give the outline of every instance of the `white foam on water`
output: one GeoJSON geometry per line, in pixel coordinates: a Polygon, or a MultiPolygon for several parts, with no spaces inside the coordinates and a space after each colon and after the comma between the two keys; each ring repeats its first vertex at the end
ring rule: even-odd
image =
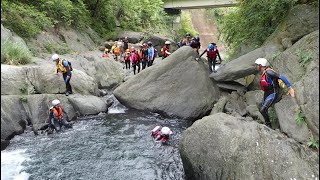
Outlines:
{"type": "Polygon", "coordinates": [[[125,113],[125,112],[127,109],[126,108],[118,107],[113,107],[108,109],[108,114],[112,114],[125,113]]]}
{"type": "Polygon", "coordinates": [[[6,151],[8,150],[1,151],[1,180],[27,180],[29,177],[31,175],[23,171],[21,173],[21,171],[23,168],[22,163],[27,160],[31,160],[30,159],[26,153],[25,154],[26,149],[17,149],[19,150],[6,151]]]}

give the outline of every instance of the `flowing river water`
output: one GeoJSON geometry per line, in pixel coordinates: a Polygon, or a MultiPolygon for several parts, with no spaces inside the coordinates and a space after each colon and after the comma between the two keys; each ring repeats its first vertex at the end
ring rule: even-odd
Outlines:
{"type": "Polygon", "coordinates": [[[1,151],[1,180],[40,180],[44,179],[63,180],[96,180],[94,179],[105,180],[184,180],[184,172],[182,162],[178,150],[178,145],[181,134],[189,125],[185,120],[170,118],[163,118],[159,114],[139,111],[127,108],[116,102],[109,108],[108,113],[78,118],[72,129],[67,129],[59,134],[42,134],[35,136],[33,132],[28,132],[14,137],[7,149],[1,151]],[[150,135],[151,130],[157,125],[168,126],[174,133],[168,144],[164,145],[154,141],[150,135]]]}

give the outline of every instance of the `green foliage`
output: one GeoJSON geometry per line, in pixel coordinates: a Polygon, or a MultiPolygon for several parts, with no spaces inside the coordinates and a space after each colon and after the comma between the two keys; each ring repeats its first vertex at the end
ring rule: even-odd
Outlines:
{"type": "Polygon", "coordinates": [[[23,95],[22,94],[19,98],[20,102],[22,102],[27,103],[28,99],[27,100],[27,96],[23,95]]]}
{"type": "Polygon", "coordinates": [[[177,32],[178,36],[183,37],[185,37],[185,35],[188,31],[191,35],[192,36],[194,36],[198,34],[198,32],[193,29],[192,26],[191,15],[189,13],[183,12],[181,14],[181,21],[180,21],[182,28],[177,32]]]}
{"type": "Polygon", "coordinates": [[[46,17],[45,13],[41,12],[31,5],[28,5],[17,2],[13,2],[6,0],[2,0],[1,3],[1,22],[7,27],[12,30],[20,36],[24,38],[30,38],[34,37],[39,33],[40,33],[43,28],[47,27],[51,27],[52,25],[51,19],[48,17],[46,17]]]}
{"type": "Polygon", "coordinates": [[[299,126],[302,125],[304,122],[305,124],[305,114],[304,113],[300,108],[297,113],[297,116],[295,120],[298,126],[299,124],[299,126]]]}
{"type": "Polygon", "coordinates": [[[268,109],[268,113],[270,121],[271,122],[277,122],[278,120],[278,118],[274,107],[273,106],[268,109]]]}
{"type": "Polygon", "coordinates": [[[265,41],[267,37],[271,35],[274,31],[278,25],[288,12],[291,7],[296,3],[296,0],[275,0],[271,1],[263,0],[238,0],[239,6],[230,8],[224,11],[216,11],[215,13],[218,18],[219,29],[223,35],[225,41],[230,49],[237,49],[241,45],[249,45],[253,47],[257,47],[261,45],[265,41]]]}
{"type": "Polygon", "coordinates": [[[31,62],[31,58],[32,56],[30,51],[21,45],[17,43],[12,42],[6,39],[1,39],[1,63],[4,64],[20,65],[27,64],[31,62]]]}
{"type": "Polygon", "coordinates": [[[319,142],[315,139],[313,135],[310,136],[312,137],[310,137],[308,142],[307,143],[308,147],[319,149],[319,142]]]}
{"type": "Polygon", "coordinates": [[[296,53],[296,54],[299,58],[299,62],[304,68],[308,62],[309,63],[312,59],[313,57],[311,52],[307,51],[303,51],[299,49],[296,53]]]}
{"type": "Polygon", "coordinates": [[[67,45],[66,43],[61,44],[57,44],[56,42],[49,41],[44,44],[44,45],[47,51],[51,54],[55,53],[60,54],[66,54],[71,52],[71,50],[67,45]]]}

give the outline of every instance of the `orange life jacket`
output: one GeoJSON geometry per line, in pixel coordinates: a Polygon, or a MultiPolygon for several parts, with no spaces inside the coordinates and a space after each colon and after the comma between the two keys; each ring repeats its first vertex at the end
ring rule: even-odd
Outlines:
{"type": "Polygon", "coordinates": [[[120,55],[120,48],[119,47],[115,47],[114,52],[115,55],[120,55]]]}
{"type": "Polygon", "coordinates": [[[62,107],[60,106],[57,107],[59,108],[51,107],[49,111],[51,112],[51,110],[54,114],[54,119],[61,119],[63,116],[62,107]]]}

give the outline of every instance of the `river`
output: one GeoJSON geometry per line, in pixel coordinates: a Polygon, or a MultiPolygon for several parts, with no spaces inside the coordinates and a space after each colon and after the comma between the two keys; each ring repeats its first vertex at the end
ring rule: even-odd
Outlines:
{"type": "Polygon", "coordinates": [[[184,172],[182,162],[178,150],[178,145],[181,134],[190,124],[180,119],[168,118],[163,118],[159,114],[139,111],[127,108],[116,102],[113,106],[109,108],[108,113],[102,113],[98,115],[78,118],[72,129],[65,129],[61,134],[42,134],[35,136],[33,132],[27,132],[14,137],[7,149],[1,151],[1,180],[40,180],[44,179],[63,180],[90,180],[100,179],[111,180],[184,180],[184,172]],[[151,130],[157,125],[168,126],[173,131],[173,135],[168,144],[164,145],[154,141],[150,135],[151,130]]]}

